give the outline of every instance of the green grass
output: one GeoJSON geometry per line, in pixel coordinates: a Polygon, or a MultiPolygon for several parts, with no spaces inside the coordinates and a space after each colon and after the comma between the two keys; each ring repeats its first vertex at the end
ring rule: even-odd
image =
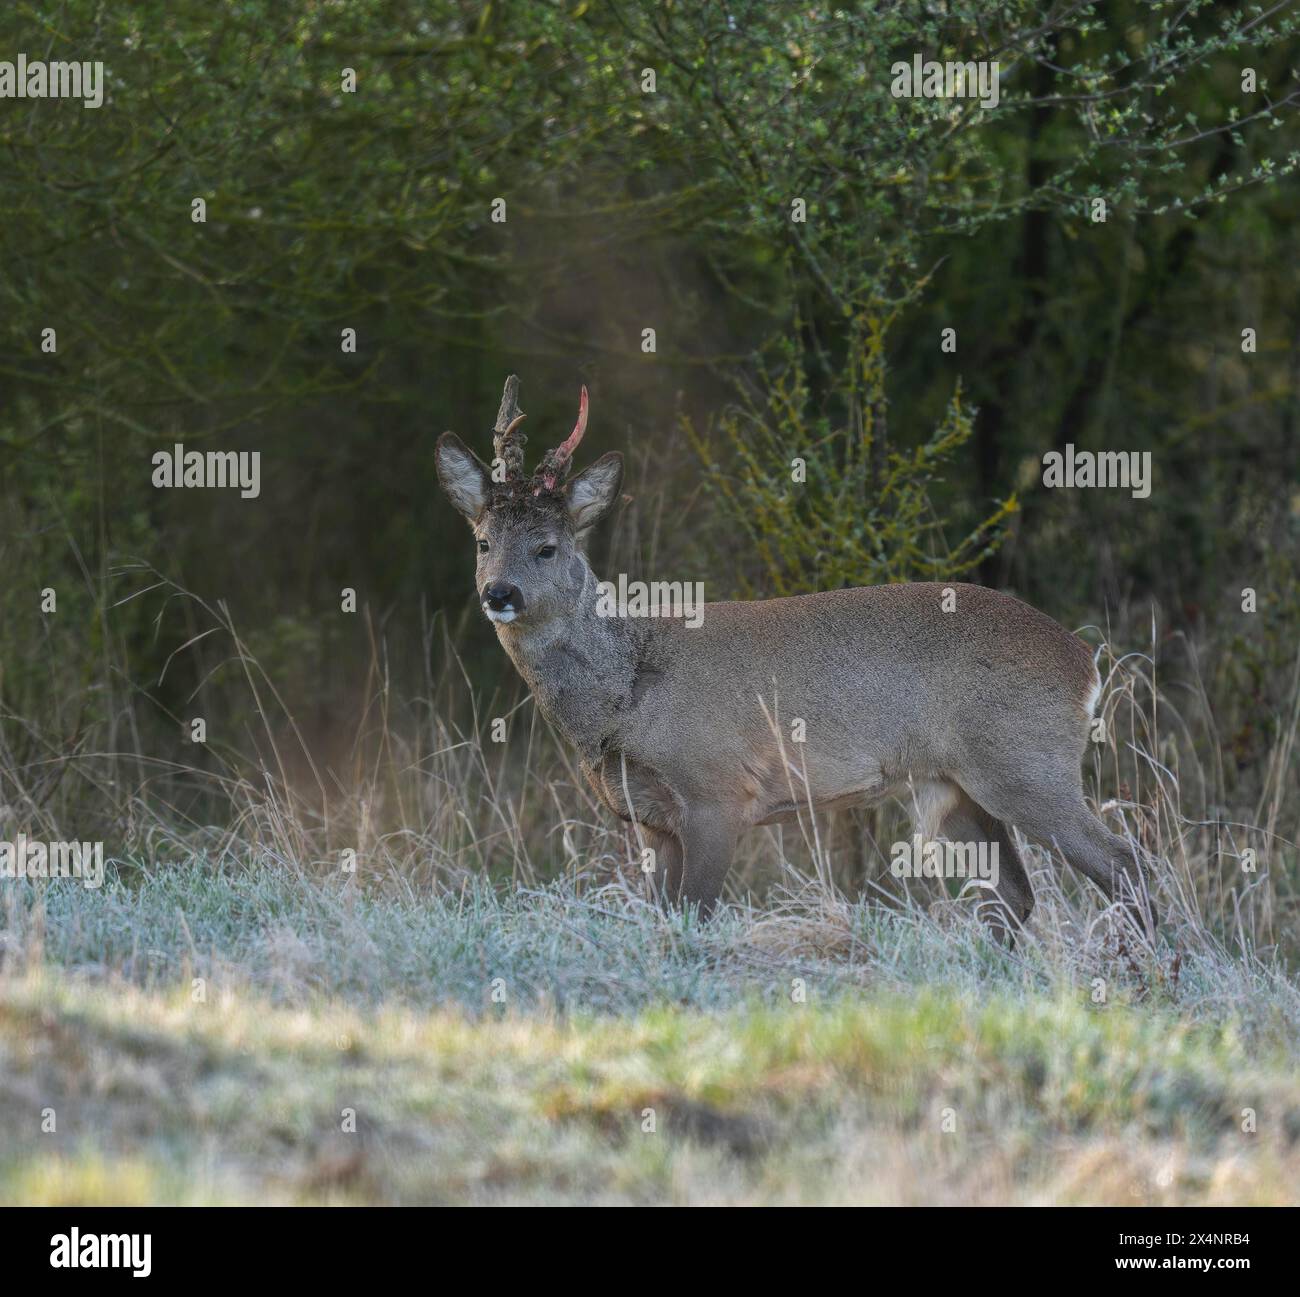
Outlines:
{"type": "Polygon", "coordinates": [[[5,984],[0,1029],[8,1093],[0,1188],[4,1202],[686,1202],[1113,1201],[1124,1196],[1175,1202],[1292,1200],[1297,1190],[1300,1083],[1286,1057],[1248,1052],[1230,1031],[1191,1028],[1127,1008],[1094,1010],[1071,998],[1027,1004],[995,995],[980,1003],[944,990],[732,1008],[718,1013],[652,1008],[624,1017],[395,1009],[367,1011],[337,1003],[294,1009],[239,995],[195,1005],[187,994],[92,988],[34,976],[5,984]],[[40,1134],[41,1110],[53,1108],[57,1132],[40,1134]],[[1259,1112],[1256,1134],[1240,1130],[1246,1107],[1259,1112]],[[340,1130],[347,1109],[356,1112],[356,1133],[340,1130]]]}
{"type": "Polygon", "coordinates": [[[0,1202],[127,1202],[693,1202],[1296,1202],[1300,1192],[1300,995],[1291,981],[1263,967],[1191,952],[1176,961],[1166,945],[1139,956],[1093,944],[1074,968],[1060,957],[1051,920],[1013,956],[992,947],[962,912],[928,915],[860,904],[831,912],[822,898],[736,907],[709,926],[663,915],[613,886],[580,895],[566,885],[524,892],[386,893],[286,869],[270,859],[220,867],[200,859],[113,871],[99,893],[68,884],[7,886],[0,982],[0,1065],[6,1109],[0,1128],[0,1202]],[[1106,1003],[1093,1003],[1094,976],[1106,981],[1106,1003]],[[343,1132],[344,1109],[356,1110],[356,1133],[343,1132]],[[40,1130],[49,1108],[57,1130],[40,1130]]]}

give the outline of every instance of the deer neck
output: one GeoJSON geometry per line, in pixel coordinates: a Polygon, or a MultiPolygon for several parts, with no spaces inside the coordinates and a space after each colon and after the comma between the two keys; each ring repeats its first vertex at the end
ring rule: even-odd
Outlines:
{"type": "Polygon", "coordinates": [[[648,633],[644,619],[600,615],[597,610],[598,592],[596,579],[588,567],[575,610],[570,615],[553,617],[538,626],[523,622],[497,625],[498,637],[545,715],[588,760],[594,761],[606,747],[633,698],[634,688],[648,633]]]}

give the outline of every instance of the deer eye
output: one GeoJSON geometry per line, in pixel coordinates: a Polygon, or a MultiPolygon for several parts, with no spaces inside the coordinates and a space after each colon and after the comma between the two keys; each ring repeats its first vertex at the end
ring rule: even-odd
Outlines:
{"type": "Polygon", "coordinates": [[[553,558],[557,552],[555,544],[548,544],[541,547],[537,552],[537,558],[542,559],[546,559],[553,558]]]}
{"type": "Polygon", "coordinates": [[[489,545],[486,539],[480,538],[477,543],[479,553],[487,553],[489,549],[489,545]]]}

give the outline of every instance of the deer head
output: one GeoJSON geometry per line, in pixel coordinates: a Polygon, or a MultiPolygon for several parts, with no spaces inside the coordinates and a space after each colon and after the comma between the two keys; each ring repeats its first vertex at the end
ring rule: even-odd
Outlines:
{"type": "Polygon", "coordinates": [[[506,381],[494,431],[495,465],[491,470],[452,432],[443,433],[436,446],[436,467],[443,490],[472,527],[477,547],[476,587],[486,616],[498,624],[521,622],[532,627],[573,612],[590,572],[583,548],[588,535],[616,501],[622,478],[622,455],[608,452],[571,480],[566,480],[587,423],[588,393],[582,388],[577,422],[566,440],[545,454],[530,478],[524,471],[525,436],[518,430],[525,417],[517,404],[518,378],[512,374],[506,381]]]}

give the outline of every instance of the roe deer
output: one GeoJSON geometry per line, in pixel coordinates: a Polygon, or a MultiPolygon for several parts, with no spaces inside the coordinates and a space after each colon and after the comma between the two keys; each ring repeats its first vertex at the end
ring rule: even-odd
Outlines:
{"type": "Polygon", "coordinates": [[[608,615],[583,547],[587,536],[619,497],[622,456],[609,452],[566,482],[588,416],[585,387],[572,434],[525,476],[515,375],[506,382],[495,431],[496,475],[450,431],[436,445],[437,472],[450,501],[471,523],[477,544],[477,588],[483,609],[544,714],[578,750],[584,775],[612,813],[636,825],[655,852],[663,894],[709,912],[718,900],[739,835],[749,827],[795,819],[801,809],[836,807],[906,793],[922,838],[996,844],[1000,875],[982,912],[999,937],[1010,943],[1035,901],[1010,828],[1046,846],[1154,926],[1141,872],[1127,845],[1086,806],[1080,768],[1100,681],[1089,647],[1046,615],[1007,595],[968,584],[919,583],[848,589],[761,601],[708,603],[698,629],[680,620],[608,615]],[[788,726],[802,719],[805,741],[790,743],[788,726]]]}

